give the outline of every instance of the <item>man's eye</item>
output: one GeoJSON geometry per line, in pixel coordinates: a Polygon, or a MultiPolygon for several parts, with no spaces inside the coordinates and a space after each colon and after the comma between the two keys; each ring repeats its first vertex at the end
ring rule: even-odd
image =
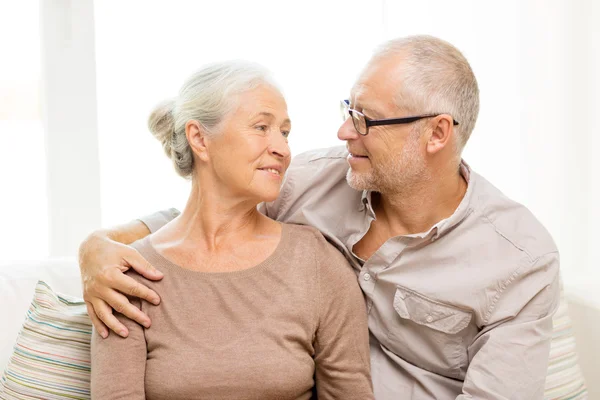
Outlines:
{"type": "Polygon", "coordinates": [[[256,130],[257,129],[261,131],[266,131],[268,127],[265,125],[260,125],[256,126],[256,130]]]}

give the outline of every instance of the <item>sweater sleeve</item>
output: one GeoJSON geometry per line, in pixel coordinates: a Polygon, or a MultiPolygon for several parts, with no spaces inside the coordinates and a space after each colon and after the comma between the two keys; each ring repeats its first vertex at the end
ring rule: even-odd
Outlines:
{"type": "Polygon", "coordinates": [[[374,398],[370,373],[369,344],[367,317],[364,299],[355,274],[344,256],[340,253],[321,236],[316,247],[317,269],[318,310],[319,318],[315,340],[315,374],[317,393],[320,400],[334,399],[363,400],[374,398]]]}
{"type": "MultiPolygon", "coordinates": [[[[126,338],[122,338],[112,331],[105,340],[94,330],[92,335],[91,352],[91,389],[92,399],[131,400],[145,400],[145,373],[147,350],[144,331],[143,327],[119,313],[114,313],[119,321],[127,327],[130,335],[126,338]]],[[[129,301],[136,307],[141,307],[141,299],[130,297],[129,301]]]]}

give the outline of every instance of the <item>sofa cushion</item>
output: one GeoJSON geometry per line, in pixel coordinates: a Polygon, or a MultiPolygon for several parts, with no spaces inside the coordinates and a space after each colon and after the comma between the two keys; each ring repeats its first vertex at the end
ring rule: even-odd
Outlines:
{"type": "Polygon", "coordinates": [[[0,399],[90,399],[90,346],[92,327],[86,309],[85,304],[82,300],[56,294],[45,282],[40,281],[36,284],[34,297],[26,314],[25,321],[15,343],[13,352],[6,368],[0,380],[0,399]]]}
{"type": "Polygon", "coordinates": [[[579,366],[575,345],[575,339],[571,319],[568,313],[568,305],[561,287],[561,297],[559,306],[553,318],[553,337],[551,343],[548,372],[547,373],[544,397],[545,400],[581,400],[589,398],[582,373],[579,366]]]}

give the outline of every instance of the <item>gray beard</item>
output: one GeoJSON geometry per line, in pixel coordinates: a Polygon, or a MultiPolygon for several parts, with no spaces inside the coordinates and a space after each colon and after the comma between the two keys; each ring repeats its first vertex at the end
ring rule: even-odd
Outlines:
{"type": "Polygon", "coordinates": [[[346,177],[349,186],[356,190],[369,190],[378,192],[384,194],[400,194],[412,191],[415,187],[420,186],[428,180],[428,176],[425,161],[418,153],[418,141],[414,140],[406,144],[400,155],[395,158],[391,158],[383,164],[378,165],[374,165],[370,172],[362,173],[356,173],[349,167],[346,177]]]}

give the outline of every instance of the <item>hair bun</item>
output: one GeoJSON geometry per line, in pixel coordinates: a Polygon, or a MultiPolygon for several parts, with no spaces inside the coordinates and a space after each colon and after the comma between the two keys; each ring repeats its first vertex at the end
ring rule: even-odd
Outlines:
{"type": "Polygon", "coordinates": [[[175,127],[175,121],[173,113],[175,102],[174,100],[169,100],[161,103],[154,108],[148,119],[148,128],[155,138],[160,141],[167,156],[171,158],[172,152],[172,144],[175,127]]]}

